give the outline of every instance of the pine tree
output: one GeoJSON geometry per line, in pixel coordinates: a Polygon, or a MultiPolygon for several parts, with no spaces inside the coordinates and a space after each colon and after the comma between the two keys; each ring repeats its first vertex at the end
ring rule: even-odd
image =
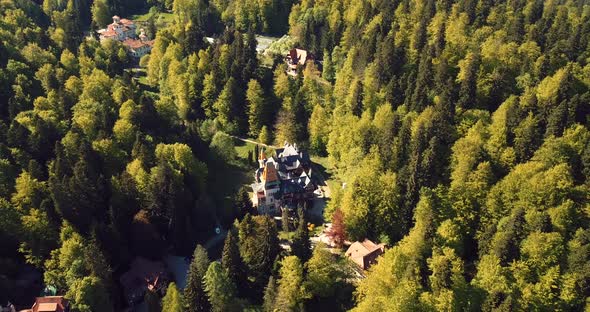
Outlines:
{"type": "Polygon", "coordinates": [[[292,248],[292,253],[298,257],[304,264],[311,256],[311,245],[309,237],[309,230],[307,225],[307,221],[305,216],[305,212],[303,208],[298,209],[299,222],[297,230],[293,239],[292,248]]]}
{"type": "Polygon", "coordinates": [[[184,296],[186,304],[185,308],[191,312],[202,312],[209,310],[209,303],[203,287],[203,280],[208,268],[210,262],[208,257],[207,250],[200,245],[197,245],[193,254],[193,259],[189,267],[189,271],[187,277],[187,284],[184,290],[184,296]]]}
{"type": "Polygon", "coordinates": [[[217,118],[224,127],[228,126],[230,122],[234,120],[234,106],[236,99],[236,84],[235,80],[232,76],[227,82],[224,87],[219,96],[213,105],[213,107],[217,115],[217,118]]]}
{"type": "Polygon", "coordinates": [[[228,231],[223,248],[221,262],[222,266],[227,272],[230,279],[237,287],[238,292],[241,292],[246,289],[247,285],[246,286],[247,281],[245,278],[245,267],[240,255],[238,241],[237,233],[237,229],[232,228],[228,231]]]}
{"type": "Polygon", "coordinates": [[[275,307],[277,295],[277,285],[274,277],[270,276],[269,280],[264,292],[263,303],[263,311],[266,312],[273,312],[275,311],[275,307]]]}
{"type": "Polygon", "coordinates": [[[476,101],[477,75],[477,71],[479,67],[479,57],[473,53],[469,53],[464,60],[460,62],[461,71],[459,77],[461,83],[460,85],[459,98],[456,105],[459,108],[463,109],[467,109],[475,107],[476,101]]]}
{"type": "Polygon", "coordinates": [[[212,262],[209,266],[205,275],[204,281],[205,289],[211,305],[211,310],[215,312],[239,311],[238,303],[236,300],[236,289],[228,274],[221,266],[218,262],[212,262]]]}
{"type": "Polygon", "coordinates": [[[182,295],[173,281],[168,286],[166,294],[162,300],[162,312],[184,312],[183,305],[183,299],[182,295]]]}
{"type": "Polygon", "coordinates": [[[247,213],[252,213],[254,210],[252,202],[247,187],[244,186],[240,188],[234,200],[235,204],[236,217],[239,219],[243,218],[247,213]]]}
{"type": "Polygon", "coordinates": [[[258,141],[263,144],[270,144],[272,140],[270,132],[267,126],[265,124],[261,129],[258,137],[258,141]]]}
{"type": "Polygon", "coordinates": [[[295,311],[302,310],[303,306],[303,268],[300,259],[295,256],[288,256],[282,260],[282,266],[280,270],[280,278],[278,282],[278,292],[276,300],[276,306],[279,311],[295,311]]]}
{"type": "Polygon", "coordinates": [[[248,86],[246,95],[248,110],[249,135],[256,137],[259,133],[264,121],[265,112],[263,92],[262,88],[259,82],[253,79],[248,82],[248,86]]]}
{"type": "Polygon", "coordinates": [[[284,232],[288,232],[290,231],[290,227],[289,212],[288,208],[284,207],[281,208],[282,218],[281,217],[282,225],[282,229],[284,232]]]}

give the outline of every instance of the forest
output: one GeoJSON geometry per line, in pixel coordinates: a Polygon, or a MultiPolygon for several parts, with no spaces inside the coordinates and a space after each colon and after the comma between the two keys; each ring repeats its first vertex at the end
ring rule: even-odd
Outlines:
{"type": "MultiPolygon", "coordinates": [[[[123,311],[128,308],[119,279],[137,256],[160,261],[167,253],[190,259],[185,288],[172,283],[157,291],[148,290],[142,299],[148,312],[210,311],[584,311],[590,307],[590,0],[0,0],[0,307],[9,302],[28,309],[45,287],[69,299],[72,312],[123,311]],[[254,214],[248,187],[233,186],[232,172],[238,160],[230,134],[268,144],[294,143],[327,162],[336,184],[323,216],[341,226],[348,241],[368,239],[386,244],[386,251],[362,278],[355,278],[349,264],[319,245],[312,248],[304,209],[296,216],[292,249],[284,250],[279,243],[280,227],[268,216],[254,214]],[[136,61],[118,40],[99,41],[95,32],[110,23],[113,15],[127,16],[146,13],[145,30],[154,41],[151,53],[136,61]],[[298,67],[297,76],[288,76],[284,52],[258,53],[258,34],[289,37],[290,48],[306,49],[316,59],[298,67]],[[219,257],[204,247],[220,228],[227,230],[219,257]],[[40,275],[35,287],[22,286],[26,274],[40,275]],[[157,17],[169,13],[167,22],[157,17]]],[[[255,159],[244,165],[251,171],[255,159]]]]}

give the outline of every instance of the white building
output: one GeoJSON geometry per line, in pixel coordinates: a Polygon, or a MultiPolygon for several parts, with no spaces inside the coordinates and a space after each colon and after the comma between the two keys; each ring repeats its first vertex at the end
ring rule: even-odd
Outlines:
{"type": "Polygon", "coordinates": [[[113,18],[113,23],[107,25],[107,28],[99,30],[98,32],[100,40],[103,41],[109,39],[115,40],[122,41],[128,38],[136,38],[136,27],[135,23],[131,20],[127,19],[122,19],[118,16],[114,15],[113,18]]]}

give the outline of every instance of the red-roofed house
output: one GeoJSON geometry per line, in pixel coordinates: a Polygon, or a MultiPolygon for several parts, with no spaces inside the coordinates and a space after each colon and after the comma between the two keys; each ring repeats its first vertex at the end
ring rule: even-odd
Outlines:
{"type": "Polygon", "coordinates": [[[31,309],[20,311],[23,312],[69,312],[69,301],[62,296],[47,296],[45,297],[37,297],[31,309]]]}
{"type": "Polygon", "coordinates": [[[372,264],[376,263],[377,258],[384,253],[385,248],[384,244],[376,244],[366,238],[363,242],[354,242],[346,251],[345,255],[358,265],[364,270],[368,269],[372,264]]]}

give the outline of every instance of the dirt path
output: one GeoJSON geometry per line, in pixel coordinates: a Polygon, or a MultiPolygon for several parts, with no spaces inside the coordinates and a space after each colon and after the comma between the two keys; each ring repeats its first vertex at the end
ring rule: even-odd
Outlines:
{"type": "Polygon", "coordinates": [[[281,147],[270,145],[269,145],[259,142],[253,140],[247,139],[232,135],[228,134],[225,134],[230,137],[241,141],[250,143],[263,146],[266,147],[276,149],[280,148],[281,147]]]}

